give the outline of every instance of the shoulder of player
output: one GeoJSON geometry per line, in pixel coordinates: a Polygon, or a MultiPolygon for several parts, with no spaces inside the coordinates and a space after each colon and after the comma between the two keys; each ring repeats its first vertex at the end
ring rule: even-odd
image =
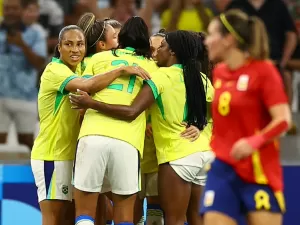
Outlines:
{"type": "Polygon", "coordinates": [[[109,59],[111,59],[111,58],[113,55],[111,50],[109,51],[107,51],[99,52],[95,54],[90,57],[90,61],[94,61],[92,62],[99,61],[105,61],[109,59]]]}
{"type": "Polygon", "coordinates": [[[69,73],[69,74],[73,73],[67,66],[62,63],[54,62],[50,62],[46,67],[43,73],[43,74],[47,75],[54,74],[69,73]]]}
{"type": "Polygon", "coordinates": [[[259,76],[269,76],[275,73],[279,73],[278,72],[275,66],[271,60],[256,60],[258,61],[253,61],[251,67],[257,71],[259,73],[254,73],[257,74],[259,76]]]}

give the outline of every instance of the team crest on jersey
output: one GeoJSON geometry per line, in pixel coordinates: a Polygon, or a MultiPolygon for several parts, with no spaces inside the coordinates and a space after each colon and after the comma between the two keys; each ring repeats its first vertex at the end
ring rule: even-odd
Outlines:
{"type": "Polygon", "coordinates": [[[67,185],[63,185],[62,188],[62,193],[66,195],[68,194],[68,186],[67,185]]]}
{"type": "Polygon", "coordinates": [[[204,199],[204,205],[205,207],[209,207],[213,205],[214,200],[215,196],[215,192],[211,190],[209,190],[205,192],[204,199]]]}
{"type": "Polygon", "coordinates": [[[243,74],[241,75],[240,76],[237,82],[237,90],[242,91],[246,91],[248,88],[249,79],[249,75],[243,74]]]}

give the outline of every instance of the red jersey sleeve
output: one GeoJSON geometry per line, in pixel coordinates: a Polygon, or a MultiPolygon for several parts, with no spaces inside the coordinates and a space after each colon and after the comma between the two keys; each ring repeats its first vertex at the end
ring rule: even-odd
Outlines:
{"type": "Polygon", "coordinates": [[[260,85],[261,96],[265,106],[268,108],[278,104],[286,103],[288,102],[286,94],[284,88],[283,81],[278,71],[274,65],[272,63],[268,62],[264,62],[261,66],[260,71],[264,71],[263,72],[261,76],[259,76],[260,82],[259,81],[260,85]]]}

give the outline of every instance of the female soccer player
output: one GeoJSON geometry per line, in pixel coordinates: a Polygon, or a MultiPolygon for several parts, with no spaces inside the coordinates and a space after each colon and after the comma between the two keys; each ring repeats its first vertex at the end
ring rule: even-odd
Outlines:
{"type": "Polygon", "coordinates": [[[284,209],[283,185],[279,146],[276,138],[289,129],[291,122],[291,115],[281,79],[274,65],[268,59],[268,37],[263,23],[257,17],[250,17],[238,10],[230,10],[216,18],[210,23],[206,42],[211,60],[224,62],[216,66],[213,73],[214,86],[216,90],[213,106],[213,118],[214,122],[213,137],[211,144],[216,157],[209,171],[201,211],[204,216],[204,225],[237,225],[240,218],[247,215],[248,225],[282,224],[282,213],[284,209]]]}
{"type": "MultiPolygon", "coordinates": [[[[95,209],[99,192],[112,192],[112,198],[114,205],[114,223],[119,224],[126,222],[133,223],[133,217],[134,205],[136,198],[136,194],[139,190],[139,150],[142,155],[145,130],[145,114],[142,115],[134,121],[130,122],[117,120],[111,117],[92,110],[88,110],[85,115],[80,132],[76,158],[74,179],[76,212],[77,219],[77,225],[94,224],[95,209]]],[[[92,75],[118,67],[121,65],[138,65],[149,72],[156,71],[157,67],[154,61],[150,59],[151,55],[149,40],[148,28],[144,21],[138,17],[133,17],[125,23],[120,32],[119,37],[119,41],[120,49],[99,53],[93,56],[88,64],[84,74],[88,75],[92,75]]],[[[108,88],[94,95],[93,98],[114,104],[130,104],[139,91],[142,85],[142,80],[135,76],[128,78],[121,78],[112,83],[108,88]]]]}
{"type": "MultiPolygon", "coordinates": [[[[79,20],[77,24],[84,32],[86,38],[87,44],[87,53],[85,59],[84,57],[84,62],[82,70],[83,72],[87,65],[93,55],[99,52],[106,51],[113,49],[118,47],[118,43],[117,38],[119,31],[117,33],[114,28],[114,27],[120,28],[122,24],[118,27],[118,21],[112,20],[106,20],[102,21],[96,20],[94,13],[85,13],[79,20]]],[[[106,220],[106,225],[111,224],[112,218],[112,207],[111,203],[104,194],[100,194],[98,198],[97,211],[95,222],[96,225],[102,225],[106,220]]],[[[84,111],[81,112],[83,117],[84,111]]]]}
{"type": "Polygon", "coordinates": [[[117,118],[130,121],[134,120],[146,109],[155,103],[151,111],[151,121],[153,128],[153,133],[159,167],[158,174],[158,190],[160,198],[160,203],[164,211],[166,224],[182,225],[187,217],[189,224],[201,224],[198,214],[199,202],[201,191],[201,185],[203,185],[205,180],[205,171],[204,166],[212,159],[212,154],[209,150],[209,139],[205,136],[200,135],[196,141],[192,142],[181,137],[181,132],[186,128],[181,122],[186,121],[188,125],[193,125],[202,131],[207,123],[207,101],[212,101],[211,87],[207,92],[207,96],[204,88],[209,81],[205,75],[200,73],[201,69],[201,64],[199,59],[199,55],[204,56],[204,46],[195,35],[187,31],[175,31],[167,34],[158,51],[157,58],[157,64],[162,67],[157,71],[151,74],[152,79],[146,82],[142,89],[133,102],[131,106],[120,105],[116,104],[108,104],[94,100],[84,93],[78,96],[71,95],[71,100],[73,104],[94,109],[117,118]]]}
{"type": "Polygon", "coordinates": [[[43,219],[43,225],[58,225],[67,223],[63,218],[64,210],[68,208],[68,201],[72,201],[72,188],[71,183],[73,163],[79,128],[79,113],[71,109],[71,105],[67,98],[67,94],[82,88],[91,93],[102,90],[117,77],[134,73],[138,73],[145,74],[142,70],[135,67],[127,67],[119,68],[101,75],[95,76],[89,79],[84,79],[75,74],[76,68],[80,63],[85,55],[86,50],[85,43],[85,38],[82,30],[76,26],[67,26],[60,31],[59,38],[59,42],[56,53],[57,58],[53,58],[52,62],[48,64],[41,78],[41,84],[38,99],[38,106],[40,121],[40,131],[34,143],[31,155],[31,163],[36,185],[38,189],[38,196],[43,219]]]}

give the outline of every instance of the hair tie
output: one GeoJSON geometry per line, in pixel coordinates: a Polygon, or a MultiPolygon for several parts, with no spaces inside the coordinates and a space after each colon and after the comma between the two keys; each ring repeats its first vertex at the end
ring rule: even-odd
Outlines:
{"type": "Polygon", "coordinates": [[[225,15],[225,14],[222,13],[220,16],[220,19],[222,23],[225,27],[239,42],[243,44],[244,43],[245,43],[244,39],[239,35],[228,21],[225,15]]]}
{"type": "Polygon", "coordinates": [[[106,27],[106,22],[102,22],[104,23],[103,29],[100,35],[94,44],[91,45],[92,48],[101,38],[103,34],[106,27]]]}

